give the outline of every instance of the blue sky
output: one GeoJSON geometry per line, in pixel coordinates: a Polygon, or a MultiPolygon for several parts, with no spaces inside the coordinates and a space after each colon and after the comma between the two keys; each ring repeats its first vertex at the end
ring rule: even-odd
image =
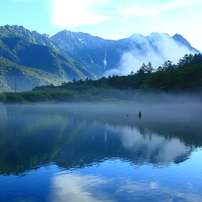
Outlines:
{"type": "Polygon", "coordinates": [[[42,33],[46,33],[51,36],[62,30],[66,29],[72,31],[79,31],[89,33],[93,35],[108,39],[115,39],[115,40],[128,37],[135,33],[139,33],[143,35],[148,35],[153,32],[166,33],[172,36],[176,33],[178,33],[185,37],[194,47],[202,51],[202,30],[201,26],[202,18],[202,0],[120,0],[41,0],[0,0],[0,26],[7,25],[21,25],[30,30],[31,31],[35,30],[42,34],[42,33]]]}

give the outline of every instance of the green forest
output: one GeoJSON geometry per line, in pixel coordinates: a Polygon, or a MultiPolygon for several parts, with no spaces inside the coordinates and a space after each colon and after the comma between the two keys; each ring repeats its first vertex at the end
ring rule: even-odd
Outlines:
{"type": "Polygon", "coordinates": [[[129,75],[123,76],[119,76],[115,75],[101,78],[97,80],[88,79],[82,80],[83,79],[78,80],[74,79],[70,82],[65,82],[58,86],[50,85],[44,85],[35,87],[32,91],[0,94],[0,101],[6,103],[30,103],[47,102],[51,103],[72,102],[100,102],[123,101],[144,101],[148,102],[157,101],[165,101],[167,95],[170,94],[177,96],[183,94],[195,97],[201,101],[202,101],[202,55],[201,53],[193,55],[186,55],[177,62],[179,63],[175,64],[168,60],[155,70],[150,62],[147,64],[143,63],[139,70],[136,72],[131,71],[129,75]]]}

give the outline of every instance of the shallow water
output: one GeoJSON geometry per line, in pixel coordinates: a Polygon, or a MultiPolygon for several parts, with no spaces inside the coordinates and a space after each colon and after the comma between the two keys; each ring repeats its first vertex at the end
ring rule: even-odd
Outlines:
{"type": "Polygon", "coordinates": [[[110,104],[106,105],[96,104],[65,104],[63,105],[0,105],[0,201],[14,201],[18,202],[27,201],[55,201],[92,202],[103,201],[184,201],[202,201],[202,188],[201,184],[202,174],[202,165],[201,161],[202,151],[202,106],[181,104],[177,105],[147,105],[125,104],[110,104]],[[140,110],[143,117],[137,117],[140,110]]]}

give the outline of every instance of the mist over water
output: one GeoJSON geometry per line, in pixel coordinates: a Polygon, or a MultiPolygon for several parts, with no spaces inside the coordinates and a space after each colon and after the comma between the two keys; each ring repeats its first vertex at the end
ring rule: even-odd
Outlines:
{"type": "Polygon", "coordinates": [[[199,102],[186,103],[152,104],[128,103],[106,104],[96,103],[30,105],[0,105],[0,158],[0,186],[2,191],[0,195],[0,201],[94,201],[167,201],[171,199],[181,201],[200,201],[202,197],[201,184],[200,180],[202,176],[200,160],[202,144],[202,106],[199,102]],[[141,117],[137,115],[141,112],[141,117]]]}

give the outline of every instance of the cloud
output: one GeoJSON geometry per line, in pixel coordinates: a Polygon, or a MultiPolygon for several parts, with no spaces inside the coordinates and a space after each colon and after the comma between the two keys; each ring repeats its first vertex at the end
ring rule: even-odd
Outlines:
{"type": "MultiPolygon", "coordinates": [[[[174,0],[162,1],[158,0],[154,1],[139,1],[129,0],[125,1],[117,0],[85,0],[87,1],[77,0],[72,1],[70,0],[44,0],[50,5],[51,11],[51,23],[55,26],[65,28],[70,28],[85,25],[95,24],[107,21],[115,21],[117,22],[130,20],[137,16],[142,17],[148,16],[153,18],[157,18],[161,13],[166,11],[184,7],[188,7],[199,4],[202,4],[202,0],[174,0]]],[[[186,10],[189,12],[192,10],[186,10]]]]}
{"type": "Polygon", "coordinates": [[[131,37],[134,42],[134,46],[130,51],[124,52],[119,63],[119,67],[109,70],[105,72],[105,76],[112,75],[128,75],[131,71],[135,72],[140,69],[143,63],[147,64],[151,62],[154,69],[156,69],[164,63],[164,62],[169,60],[173,62],[173,64],[177,64],[177,63],[181,57],[182,58],[185,54],[195,54],[195,52],[190,51],[187,47],[178,45],[168,34],[163,34],[153,33],[146,37],[145,37],[139,34],[135,34],[131,37]],[[137,42],[140,47],[141,45],[141,49],[136,48],[136,44],[137,42]]]}
{"type": "Polygon", "coordinates": [[[171,10],[178,8],[186,7],[199,4],[202,4],[202,0],[195,0],[191,1],[187,0],[173,0],[169,1],[155,1],[149,2],[150,1],[145,1],[137,2],[136,0],[134,5],[131,1],[130,3],[123,6],[124,7],[118,6],[116,6],[116,8],[119,12],[121,14],[126,18],[125,16],[136,16],[143,17],[148,16],[152,17],[157,18],[161,12],[163,12],[171,10]]]}
{"type": "Polygon", "coordinates": [[[190,8],[186,10],[186,13],[190,13],[194,10],[190,8]]]}
{"type": "Polygon", "coordinates": [[[102,14],[100,7],[102,7],[105,5],[105,1],[95,0],[88,0],[84,1],[78,0],[71,1],[67,0],[52,0],[51,3],[51,9],[52,7],[51,16],[51,21],[54,26],[60,27],[64,27],[68,28],[71,27],[75,27],[83,25],[101,23],[99,22],[112,20],[112,18],[108,17],[107,16],[102,14]]]}
{"type": "Polygon", "coordinates": [[[14,0],[12,1],[19,2],[24,2],[22,3],[27,2],[28,2],[41,1],[39,0],[14,0]]]}

